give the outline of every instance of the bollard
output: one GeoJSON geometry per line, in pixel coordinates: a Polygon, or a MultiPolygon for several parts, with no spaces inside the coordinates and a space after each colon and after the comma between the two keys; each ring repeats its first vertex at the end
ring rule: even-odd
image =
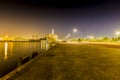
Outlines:
{"type": "Polygon", "coordinates": [[[38,57],[38,52],[33,52],[32,55],[28,55],[23,57],[20,57],[18,60],[18,67],[23,64],[24,64],[30,60],[36,57],[37,55],[38,57]]]}
{"type": "Polygon", "coordinates": [[[38,56],[38,52],[33,52],[32,57],[32,58],[36,58],[34,57],[38,56]]]}
{"type": "Polygon", "coordinates": [[[30,58],[28,54],[27,56],[21,57],[19,58],[18,65],[19,66],[23,64],[24,64],[30,60],[30,58]]]}
{"type": "Polygon", "coordinates": [[[29,61],[29,56],[25,56],[24,58],[23,56],[22,64],[24,64],[29,61]]]}
{"type": "Polygon", "coordinates": [[[22,58],[21,56],[18,60],[18,68],[21,64],[22,66],[22,58]]]}

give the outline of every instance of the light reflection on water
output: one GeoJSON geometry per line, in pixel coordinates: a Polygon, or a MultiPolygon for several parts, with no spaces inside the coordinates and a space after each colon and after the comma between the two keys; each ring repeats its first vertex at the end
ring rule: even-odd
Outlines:
{"type": "Polygon", "coordinates": [[[40,42],[0,42],[0,77],[7,73],[16,68],[18,64],[17,65],[18,61],[18,60],[21,56],[30,55],[35,51],[40,52],[41,50],[41,46],[40,42]]]}
{"type": "Polygon", "coordinates": [[[8,43],[6,41],[5,44],[3,45],[5,45],[4,49],[5,51],[4,56],[4,60],[8,59],[7,58],[7,56],[8,52],[7,54],[8,48],[8,43]]]}
{"type": "Polygon", "coordinates": [[[35,51],[40,52],[41,51],[41,47],[40,42],[0,42],[0,61],[1,59],[6,60],[12,58],[16,58],[22,56],[32,53],[35,51]]]}

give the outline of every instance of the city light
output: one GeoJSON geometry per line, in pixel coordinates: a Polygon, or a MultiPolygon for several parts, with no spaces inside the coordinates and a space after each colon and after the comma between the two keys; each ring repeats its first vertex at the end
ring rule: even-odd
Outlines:
{"type": "Polygon", "coordinates": [[[77,29],[75,27],[73,30],[73,37],[74,39],[77,35],[76,32],[77,34],[77,29]]]}
{"type": "Polygon", "coordinates": [[[73,32],[77,32],[77,31],[76,27],[74,30],[73,28],[73,32]]]}
{"type": "Polygon", "coordinates": [[[69,38],[71,36],[70,33],[68,33],[65,38],[69,38]]]}
{"type": "Polygon", "coordinates": [[[93,36],[87,36],[87,38],[92,39],[96,38],[93,36]]]}
{"type": "Polygon", "coordinates": [[[3,38],[0,38],[0,40],[3,40],[3,38]]]}
{"type": "Polygon", "coordinates": [[[115,33],[117,36],[120,35],[120,32],[119,31],[115,33]]]}
{"type": "Polygon", "coordinates": [[[120,35],[120,32],[117,32],[114,34],[119,35],[120,35]]]}

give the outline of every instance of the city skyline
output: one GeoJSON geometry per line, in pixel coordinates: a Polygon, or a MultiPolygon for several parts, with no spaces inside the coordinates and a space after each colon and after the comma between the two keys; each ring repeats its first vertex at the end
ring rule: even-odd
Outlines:
{"type": "Polygon", "coordinates": [[[32,0],[28,2],[26,1],[22,1],[18,2],[13,0],[11,1],[1,3],[0,10],[0,35],[3,36],[7,36],[5,35],[12,36],[20,36],[24,37],[24,36],[29,38],[34,34],[40,35],[42,37],[49,33],[51,33],[51,29],[54,28],[56,34],[65,36],[66,35],[69,33],[72,34],[72,30],[76,27],[79,32],[79,37],[93,36],[99,37],[100,36],[105,37],[103,36],[113,37],[115,36],[115,32],[120,30],[120,12],[119,8],[120,6],[119,4],[120,2],[116,0],[95,0],[87,1],[87,0],[79,2],[76,1],[76,2],[71,1],[70,3],[68,2],[58,1],[58,4],[56,1],[46,2],[40,2],[36,0],[34,1],[32,0]]]}

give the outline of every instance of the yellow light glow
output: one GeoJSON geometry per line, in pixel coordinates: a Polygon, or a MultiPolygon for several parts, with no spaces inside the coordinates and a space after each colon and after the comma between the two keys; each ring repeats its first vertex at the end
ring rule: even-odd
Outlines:
{"type": "Polygon", "coordinates": [[[8,38],[7,34],[5,37],[6,38],[8,38]]]}
{"type": "Polygon", "coordinates": [[[3,38],[0,38],[0,40],[3,40],[3,38]]]}
{"type": "Polygon", "coordinates": [[[92,39],[96,38],[93,36],[87,36],[87,38],[92,39]]]}
{"type": "Polygon", "coordinates": [[[117,32],[114,34],[119,35],[120,35],[120,32],[117,32]]]}
{"type": "Polygon", "coordinates": [[[5,48],[4,59],[6,60],[7,59],[7,55],[8,53],[7,52],[8,48],[8,44],[9,43],[5,42],[5,48]]]}
{"type": "Polygon", "coordinates": [[[73,32],[77,32],[77,29],[73,29],[73,32]]]}

